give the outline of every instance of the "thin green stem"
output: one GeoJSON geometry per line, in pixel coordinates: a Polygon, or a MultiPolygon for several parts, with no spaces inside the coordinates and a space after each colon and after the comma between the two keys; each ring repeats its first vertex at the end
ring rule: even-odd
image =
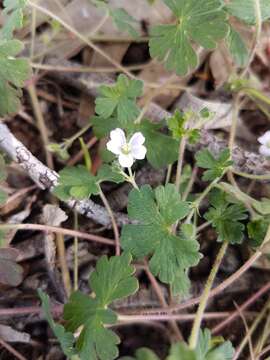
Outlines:
{"type": "Polygon", "coordinates": [[[53,159],[52,155],[48,149],[49,139],[48,132],[45,123],[38,99],[35,86],[33,83],[28,86],[28,90],[30,98],[32,103],[33,109],[37,123],[38,127],[44,147],[44,149],[46,157],[46,162],[48,166],[52,169],[54,168],[53,159]]]}
{"type": "Polygon", "coordinates": [[[172,172],[172,164],[169,164],[167,168],[166,178],[165,181],[165,185],[167,185],[170,181],[171,176],[172,172]]]}
{"type": "Polygon", "coordinates": [[[179,191],[181,180],[182,170],[183,166],[185,149],[186,145],[186,138],[184,135],[180,141],[178,154],[178,158],[176,174],[175,184],[177,191],[179,191]]]}
{"type": "Polygon", "coordinates": [[[198,208],[199,207],[201,202],[208,194],[212,189],[212,188],[216,186],[216,185],[220,180],[222,178],[216,178],[213,182],[209,184],[201,194],[193,203],[193,208],[186,220],[185,222],[188,223],[190,223],[192,218],[193,217],[195,212],[198,208]]]}
{"type": "Polygon", "coordinates": [[[81,129],[71,137],[67,139],[65,139],[65,143],[67,144],[67,148],[71,146],[73,142],[82,136],[86,132],[91,128],[92,124],[88,123],[90,124],[87,124],[81,129]]]}
{"type": "MultiPolygon", "coordinates": [[[[73,283],[74,291],[78,290],[78,237],[76,236],[74,237],[73,248],[74,263],[73,274],[73,279],[74,285],[73,283]]],[[[74,211],[74,228],[76,232],[78,229],[78,215],[76,211],[74,211]]]]}
{"type": "Polygon", "coordinates": [[[113,229],[115,238],[115,242],[116,254],[118,256],[121,254],[120,239],[118,227],[115,219],[114,214],[111,208],[109,203],[106,198],[106,197],[101,188],[100,186],[99,188],[99,194],[106,209],[111,219],[113,229]]]}
{"type": "Polygon", "coordinates": [[[255,180],[270,180],[270,174],[260,175],[246,173],[233,169],[230,170],[236,175],[250,179],[255,180]]]}
{"type": "Polygon", "coordinates": [[[190,338],[189,343],[191,349],[195,349],[198,339],[200,327],[207,304],[211,289],[213,285],[214,280],[218,271],[223,258],[226,252],[228,246],[228,242],[224,242],[221,246],[214,263],[208,278],[202,295],[200,301],[196,315],[193,325],[190,338]]]}
{"type": "Polygon", "coordinates": [[[132,185],[135,189],[139,190],[139,188],[135,180],[135,177],[133,173],[132,174],[132,169],[130,168],[128,168],[129,177],[128,175],[127,179],[132,185]]]}

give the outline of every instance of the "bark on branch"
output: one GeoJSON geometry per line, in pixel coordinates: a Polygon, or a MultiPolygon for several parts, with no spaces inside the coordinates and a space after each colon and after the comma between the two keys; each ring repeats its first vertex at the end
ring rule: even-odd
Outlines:
{"type": "MultiPolygon", "coordinates": [[[[47,189],[51,191],[57,184],[59,176],[56,172],[50,169],[41,162],[12,134],[7,126],[0,122],[0,150],[7,154],[11,159],[19,164],[36,184],[43,190],[47,189]]],[[[105,208],[95,203],[90,199],[80,201],[70,201],[66,203],[70,208],[74,208],[81,214],[95,221],[96,222],[105,226],[110,226],[111,220],[105,208]]],[[[117,212],[116,218],[120,226],[129,222],[127,216],[117,212]]]]}

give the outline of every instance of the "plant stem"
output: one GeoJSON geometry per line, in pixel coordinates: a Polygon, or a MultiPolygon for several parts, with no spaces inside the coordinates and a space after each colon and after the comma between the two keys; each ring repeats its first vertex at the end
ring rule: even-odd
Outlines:
{"type": "MultiPolygon", "coordinates": [[[[52,65],[48,64],[34,63],[33,62],[30,64],[32,68],[37,69],[53,72],[75,73],[115,73],[115,67],[110,67],[78,66],[70,66],[52,65]]],[[[141,70],[149,67],[149,63],[145,63],[147,64],[142,64],[126,66],[125,67],[128,71],[141,70]]]]}
{"type": "Polygon", "coordinates": [[[52,169],[53,169],[53,161],[52,154],[48,151],[47,147],[49,142],[48,138],[48,134],[44,119],[41,111],[40,106],[37,95],[35,86],[32,82],[28,87],[28,90],[32,104],[34,113],[36,118],[38,127],[39,129],[43,144],[45,153],[46,155],[46,162],[48,166],[52,169]]]}
{"type": "Polygon", "coordinates": [[[130,168],[128,168],[129,178],[128,177],[129,181],[135,189],[139,190],[139,188],[135,180],[135,178],[132,172],[132,169],[130,168]]]}
{"type": "Polygon", "coordinates": [[[92,126],[89,122],[89,124],[87,124],[71,137],[69,138],[64,140],[67,145],[67,148],[71,146],[73,142],[84,135],[84,133],[88,131],[91,127],[92,126]]]}
{"type": "Polygon", "coordinates": [[[216,178],[215,180],[208,185],[198,198],[198,199],[195,200],[193,204],[194,208],[193,209],[190,213],[185,222],[188,223],[190,223],[193,216],[196,210],[199,206],[201,202],[208,194],[211,190],[220,180],[220,178],[216,178]]]}
{"type": "Polygon", "coordinates": [[[262,310],[254,321],[248,332],[244,338],[241,342],[236,351],[234,355],[233,360],[237,360],[248,341],[248,340],[254,332],[264,317],[268,311],[270,307],[270,300],[268,300],[262,310]]]}
{"type": "Polygon", "coordinates": [[[178,160],[177,165],[176,176],[175,185],[178,192],[179,192],[179,190],[181,179],[182,169],[184,160],[184,156],[186,143],[186,138],[184,135],[180,141],[178,155],[178,160]]]}
{"type": "Polygon", "coordinates": [[[224,242],[221,246],[214,263],[208,278],[202,295],[194,322],[192,329],[190,338],[189,345],[191,349],[195,349],[198,340],[199,332],[205,309],[206,309],[207,303],[213,283],[220,266],[220,265],[225,254],[228,246],[228,242],[224,242]]]}
{"type": "Polygon", "coordinates": [[[260,175],[256,175],[243,172],[235,170],[235,169],[230,170],[236,175],[250,179],[255,180],[262,180],[260,181],[266,180],[270,180],[270,174],[260,175]]]}
{"type": "MultiPolygon", "coordinates": [[[[147,263],[145,261],[146,266],[145,271],[152,285],[155,292],[161,304],[164,308],[168,308],[168,305],[166,300],[163,294],[158,282],[155,277],[151,272],[149,268],[147,263]]],[[[183,337],[178,326],[176,321],[174,320],[169,320],[169,322],[173,331],[175,334],[178,341],[184,340],[183,339],[183,337]]]]}
{"type": "MultiPolygon", "coordinates": [[[[73,277],[73,285],[74,291],[78,290],[78,237],[76,236],[74,236],[73,249],[74,262],[73,277]]],[[[76,211],[74,211],[74,228],[76,232],[78,229],[78,215],[76,211]]]]}
{"type": "Polygon", "coordinates": [[[109,203],[106,198],[106,197],[101,188],[100,186],[99,188],[99,194],[108,213],[111,219],[113,231],[114,231],[115,241],[116,255],[118,256],[121,254],[120,239],[118,227],[112,210],[109,203]]]}
{"type": "MultiPolygon", "coordinates": [[[[239,307],[240,311],[244,311],[253,304],[263,295],[270,290],[270,282],[269,282],[260,289],[246,301],[239,307]]],[[[213,328],[211,329],[211,333],[214,335],[218,334],[222,330],[223,330],[225,326],[232,322],[235,318],[239,317],[239,311],[235,310],[237,311],[232,312],[232,314],[224,319],[224,320],[213,328]]]]}
{"type": "Polygon", "coordinates": [[[172,172],[172,166],[170,163],[167,168],[166,178],[165,181],[165,185],[167,185],[170,181],[171,176],[172,172]]]}
{"type": "Polygon", "coordinates": [[[64,286],[67,295],[68,297],[71,293],[72,289],[70,275],[66,260],[66,252],[63,234],[61,233],[56,233],[56,238],[55,240],[57,249],[58,259],[60,266],[62,278],[64,286]]]}
{"type": "Polygon", "coordinates": [[[85,239],[90,241],[94,241],[99,243],[104,244],[111,246],[114,246],[114,241],[111,240],[107,238],[92,234],[90,234],[79,231],[52,226],[47,225],[35,224],[28,223],[24,223],[22,224],[0,224],[0,230],[8,231],[9,230],[36,230],[46,232],[60,233],[61,234],[71,236],[76,236],[79,238],[85,239]]]}

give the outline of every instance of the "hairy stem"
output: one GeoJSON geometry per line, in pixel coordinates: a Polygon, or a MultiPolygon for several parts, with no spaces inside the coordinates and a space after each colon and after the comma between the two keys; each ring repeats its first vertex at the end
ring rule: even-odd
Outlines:
{"type": "Polygon", "coordinates": [[[179,190],[179,189],[181,181],[182,170],[183,166],[185,149],[186,145],[186,139],[184,135],[180,141],[178,154],[178,158],[176,174],[175,185],[178,192],[179,190]]]}
{"type": "Polygon", "coordinates": [[[214,263],[208,278],[202,295],[194,322],[191,333],[189,344],[191,349],[195,349],[198,340],[199,332],[204,312],[206,308],[210,293],[214,280],[218,271],[223,258],[226,252],[228,246],[228,242],[224,242],[221,246],[214,263]]]}

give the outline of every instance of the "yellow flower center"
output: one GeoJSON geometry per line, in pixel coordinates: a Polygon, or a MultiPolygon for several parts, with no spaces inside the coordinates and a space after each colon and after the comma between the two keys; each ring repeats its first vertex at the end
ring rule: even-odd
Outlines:
{"type": "Polygon", "coordinates": [[[121,149],[122,153],[126,155],[128,155],[130,153],[131,149],[130,145],[127,143],[123,145],[121,149]]]}

